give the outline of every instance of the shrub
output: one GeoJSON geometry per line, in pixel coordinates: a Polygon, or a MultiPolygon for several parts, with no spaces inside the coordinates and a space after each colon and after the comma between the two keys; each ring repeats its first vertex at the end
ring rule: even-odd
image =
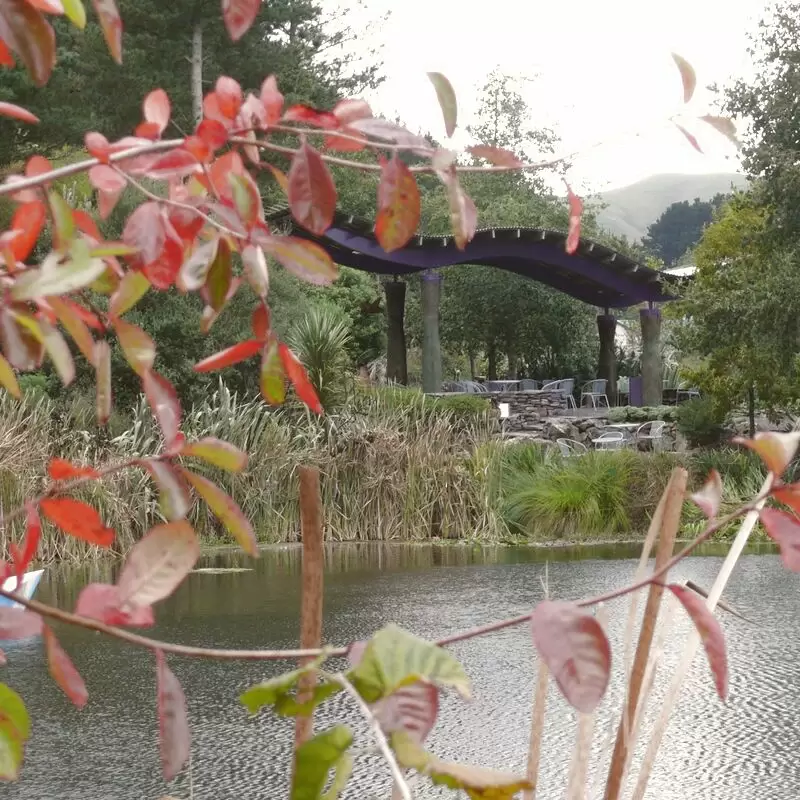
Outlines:
{"type": "Polygon", "coordinates": [[[705,447],[717,444],[722,440],[724,434],[723,419],[710,398],[706,397],[701,397],[677,406],[677,423],[679,432],[684,436],[692,447],[705,447]]]}

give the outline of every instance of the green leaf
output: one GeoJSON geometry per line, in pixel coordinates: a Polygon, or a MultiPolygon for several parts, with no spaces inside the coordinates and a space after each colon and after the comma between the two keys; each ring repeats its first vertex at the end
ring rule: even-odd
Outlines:
{"type": "Polygon", "coordinates": [[[65,14],[70,21],[79,29],[84,29],[86,24],[86,12],[82,0],[62,0],[65,14]]]}
{"type": "Polygon", "coordinates": [[[532,784],[526,779],[513,774],[490,769],[470,766],[433,759],[428,765],[427,770],[434,784],[465,791],[471,800],[512,800],[520,791],[532,789],[532,784]]]}
{"type": "Polygon", "coordinates": [[[429,72],[428,76],[434,86],[439,104],[444,118],[445,128],[448,137],[452,137],[455,131],[457,120],[457,103],[455,93],[452,86],[447,78],[443,74],[436,72],[429,72]]]}
{"type": "Polygon", "coordinates": [[[0,353],[0,384],[13,396],[17,398],[21,398],[21,391],[14,370],[7,360],[0,353]]]}
{"type": "Polygon", "coordinates": [[[315,686],[311,697],[303,703],[298,703],[294,692],[299,681],[304,675],[317,669],[325,658],[321,657],[302,668],[286,673],[251,687],[240,696],[240,702],[252,713],[256,713],[265,706],[273,706],[275,713],[287,717],[308,714],[322,702],[342,689],[338,684],[326,681],[319,683],[315,686]]]}
{"type": "Polygon", "coordinates": [[[246,467],[248,459],[247,454],[240,450],[230,443],[212,437],[208,437],[185,445],[181,451],[182,455],[195,457],[224,470],[232,472],[240,472],[246,467]]]}
{"type": "Polygon", "coordinates": [[[112,317],[119,317],[132,308],[147,292],[151,284],[145,275],[141,272],[131,272],[125,274],[111,298],[109,312],[112,317]]]}
{"type": "Polygon", "coordinates": [[[344,789],[352,773],[353,765],[353,756],[345,751],[340,757],[334,765],[335,771],[335,776],[327,792],[322,796],[321,800],[336,800],[344,789]]]}
{"type": "Polygon", "coordinates": [[[256,537],[251,525],[233,499],[217,486],[206,478],[183,468],[182,470],[184,477],[205,501],[211,510],[216,515],[238,542],[245,552],[254,557],[258,557],[258,547],[256,537]]]}
{"type": "Polygon", "coordinates": [[[88,244],[83,239],[75,239],[71,246],[68,260],[61,265],[62,256],[53,252],[45,258],[40,268],[24,272],[16,280],[11,289],[12,299],[19,301],[30,300],[51,295],[61,295],[86,287],[102,275],[106,269],[106,264],[101,260],[90,257],[88,244]]]}
{"type": "Polygon", "coordinates": [[[286,393],[286,387],[285,374],[279,352],[278,342],[273,336],[265,347],[263,353],[260,377],[261,394],[267,402],[273,405],[280,405],[285,401],[286,393]]]}
{"type": "Polygon", "coordinates": [[[48,194],[50,207],[52,214],[55,237],[56,248],[61,252],[67,251],[75,237],[76,231],[76,227],[72,209],[59,192],[55,190],[50,190],[48,194]]]}
{"type": "Polygon", "coordinates": [[[155,344],[150,336],[138,326],[118,318],[113,323],[121,347],[128,363],[135,372],[141,376],[152,368],[155,359],[156,351],[155,344]]]}
{"type": "Polygon", "coordinates": [[[7,721],[0,718],[0,780],[12,781],[17,779],[22,761],[24,750],[24,743],[15,733],[13,726],[7,721]]]}
{"type": "Polygon", "coordinates": [[[330,770],[338,765],[341,758],[352,744],[353,736],[349,728],[343,725],[338,725],[317,735],[299,747],[296,753],[296,766],[292,781],[290,800],[322,800],[324,790],[330,770]]]}
{"type": "Polygon", "coordinates": [[[5,721],[9,722],[16,735],[25,742],[30,737],[30,718],[24,703],[22,699],[18,693],[5,684],[0,683],[0,717],[5,721]]]}
{"type": "Polygon", "coordinates": [[[170,464],[164,461],[147,459],[139,462],[149,472],[159,489],[159,506],[166,519],[173,521],[185,518],[191,507],[191,498],[188,486],[178,471],[170,464]]]}
{"type": "Polygon", "coordinates": [[[438,686],[455,688],[464,698],[470,697],[470,682],[460,663],[447,651],[394,625],[389,625],[376,633],[368,642],[359,663],[347,676],[367,703],[373,703],[392,694],[395,690],[419,681],[425,681],[438,686]]]}
{"type": "MultiPolygon", "coordinates": [[[[134,255],[139,251],[135,248],[127,245],[122,242],[114,241],[107,241],[91,247],[90,256],[102,258],[110,257],[134,255]]],[[[126,278],[128,274],[135,276],[140,275],[143,277],[142,273],[133,272],[131,273],[126,273],[126,278]]]]}

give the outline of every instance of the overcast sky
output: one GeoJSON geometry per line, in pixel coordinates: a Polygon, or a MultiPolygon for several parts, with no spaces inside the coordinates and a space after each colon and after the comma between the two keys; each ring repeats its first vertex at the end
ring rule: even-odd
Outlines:
{"type": "Polygon", "coordinates": [[[713,95],[704,88],[714,82],[725,84],[731,77],[748,73],[747,37],[762,15],[767,0],[570,0],[484,0],[473,4],[458,0],[363,0],[367,15],[375,17],[390,9],[389,20],[372,33],[382,46],[387,81],[372,100],[376,111],[388,116],[399,115],[406,123],[445,138],[440,114],[426,71],[441,71],[452,81],[460,102],[459,123],[467,123],[475,108],[476,88],[493,68],[539,78],[530,85],[528,97],[534,111],[533,124],[550,125],[560,133],[565,151],[591,150],[576,163],[570,178],[581,191],[597,191],[624,185],[655,173],[672,172],[694,173],[738,170],[735,151],[709,129],[695,124],[705,155],[697,154],[673,127],[661,122],[681,108],[681,80],[669,53],[676,51],[693,63],[698,76],[698,90],[686,113],[702,114],[712,109],[713,95]],[[607,144],[590,150],[598,140],[607,144]]]}

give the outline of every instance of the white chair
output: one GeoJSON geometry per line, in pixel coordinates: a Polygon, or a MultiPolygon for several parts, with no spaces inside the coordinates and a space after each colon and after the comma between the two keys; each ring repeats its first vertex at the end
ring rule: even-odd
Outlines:
{"type": "Polygon", "coordinates": [[[539,382],[535,380],[531,379],[521,379],[519,382],[519,387],[520,391],[533,391],[538,390],[539,386],[539,382]]]}
{"type": "Polygon", "coordinates": [[[625,438],[623,433],[619,431],[610,431],[604,433],[593,441],[596,450],[617,450],[622,448],[625,442],[625,438]]]}
{"type": "Polygon", "coordinates": [[[650,441],[654,450],[658,449],[658,447],[663,441],[663,433],[666,422],[659,420],[644,423],[638,427],[635,434],[636,441],[650,441]]]}
{"type": "Polygon", "coordinates": [[[569,457],[580,456],[588,452],[587,447],[581,443],[576,441],[564,438],[560,438],[555,441],[563,457],[569,457]]]}
{"type": "Polygon", "coordinates": [[[582,408],[584,404],[584,398],[589,398],[593,409],[598,407],[598,401],[604,400],[607,409],[610,405],[606,392],[608,380],[604,379],[595,379],[584,384],[581,390],[580,404],[582,408]]]}
{"type": "Polygon", "coordinates": [[[561,379],[550,382],[542,386],[542,390],[560,393],[564,397],[567,408],[577,409],[573,395],[575,379],[561,379]]]}

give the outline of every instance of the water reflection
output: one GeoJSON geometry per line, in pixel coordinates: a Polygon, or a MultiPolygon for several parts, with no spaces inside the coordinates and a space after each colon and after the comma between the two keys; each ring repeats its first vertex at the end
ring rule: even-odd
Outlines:
{"type": "MultiPolygon", "coordinates": [[[[731,668],[731,694],[727,707],[715,699],[707,665],[699,657],[687,683],[680,711],[666,738],[648,796],[661,800],[795,798],[800,794],[800,776],[795,766],[800,737],[796,721],[800,712],[800,578],[785,571],[775,555],[745,555],[726,594],[732,604],[756,624],[724,616],[731,668]]],[[[624,585],[630,578],[638,547],[571,549],[352,545],[328,549],[325,606],[325,636],[336,644],[360,638],[392,620],[428,638],[524,611],[541,599],[544,575],[554,597],[576,597],[624,585]]],[[[22,781],[3,788],[3,795],[17,800],[111,798],[126,800],[190,795],[186,775],[167,788],[159,776],[153,657],[74,629],[59,629],[58,634],[87,681],[91,704],[77,713],[50,680],[37,643],[14,647],[4,678],[24,695],[35,721],[22,781]]],[[[238,693],[250,683],[287,665],[224,664],[173,659],[169,663],[186,688],[192,725],[194,798],[282,798],[291,744],[291,723],[265,714],[251,721],[235,701],[238,693]]],[[[195,573],[159,611],[154,636],[196,644],[237,647],[296,645],[299,561],[296,547],[271,549],[256,563],[233,551],[216,552],[205,558],[202,567],[248,567],[253,571],[223,574],[195,573]]],[[[429,744],[441,756],[515,771],[525,767],[535,657],[526,630],[518,629],[459,645],[455,650],[475,683],[475,702],[466,705],[448,696],[429,744]]],[[[561,798],[575,729],[574,718],[554,691],[550,695],[539,798],[561,798]]],[[[70,608],[83,584],[114,579],[115,565],[99,564],[79,570],[55,571],[41,590],[41,597],[70,608]]],[[[364,759],[345,798],[388,797],[388,777],[379,759],[364,759]]],[[[621,693],[618,672],[600,713],[593,768],[599,779],[621,693]]],[[[684,562],[677,577],[709,587],[721,563],[720,552],[684,562]]],[[[370,744],[361,724],[344,699],[336,698],[320,716],[320,724],[346,717],[358,732],[359,746],[370,744]]],[[[620,639],[625,607],[614,606],[609,634],[613,642],[620,639]]],[[[427,790],[418,792],[419,800],[449,795],[427,790]]],[[[669,675],[678,658],[671,654],[661,675],[669,675]]],[[[602,796],[599,781],[590,796],[602,796]]]]}

